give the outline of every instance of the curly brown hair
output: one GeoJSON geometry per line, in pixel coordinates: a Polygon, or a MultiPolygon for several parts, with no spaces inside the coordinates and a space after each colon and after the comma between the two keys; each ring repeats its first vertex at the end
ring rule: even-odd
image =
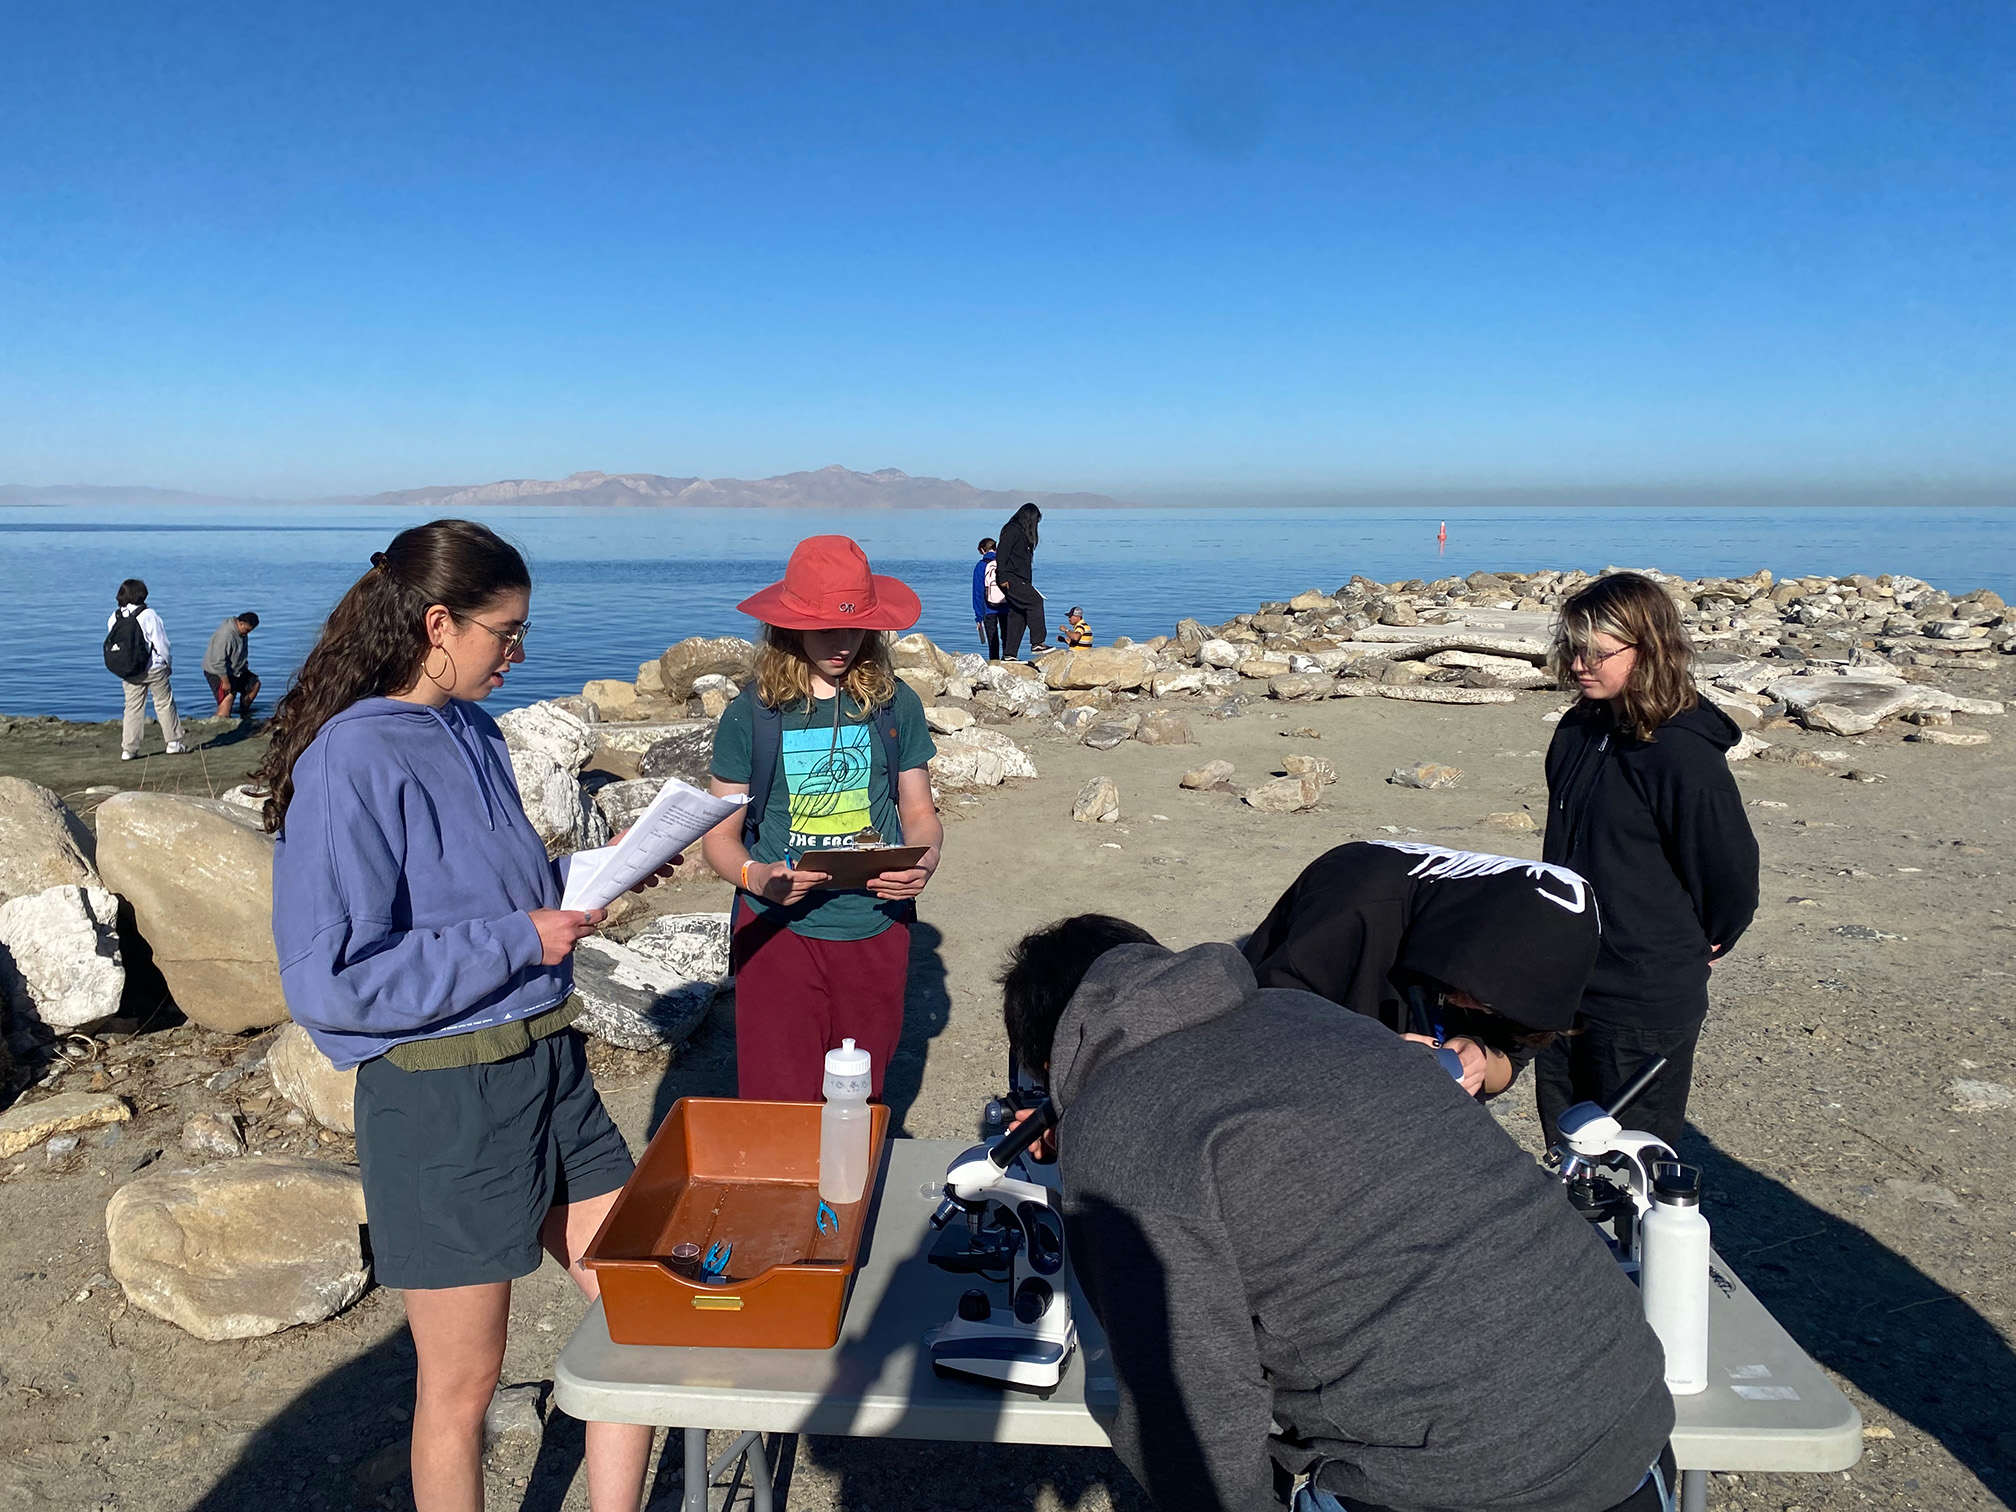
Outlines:
{"type": "MultiPolygon", "coordinates": [[[[767,708],[782,709],[812,705],[811,663],[805,654],[800,631],[765,624],[754,657],[757,696],[767,708]]],[[[861,718],[894,697],[896,681],[885,634],[870,631],[842,677],[841,689],[857,706],[861,718]]]]}
{"type": "Polygon", "coordinates": [[[1603,577],[1571,596],[1562,607],[1548,665],[1560,687],[1576,687],[1572,662],[1598,632],[1608,634],[1638,650],[1635,662],[1621,698],[1623,725],[1640,741],[1650,743],[1663,723],[1698,705],[1699,694],[1691,675],[1695,653],[1672,597],[1652,579],[1640,573],[1620,572],[1603,577]]]}
{"type": "Polygon", "coordinates": [[[263,820],[268,832],[280,830],[293,794],[292,772],[297,761],[329,719],[360,699],[400,692],[417,682],[429,645],[425,622],[429,608],[439,603],[459,619],[481,611],[501,593],[532,586],[522,554],[487,527],[467,520],[443,519],[400,532],[339,601],[274,714],[272,741],[253,777],[256,790],[264,793],[263,820]]]}

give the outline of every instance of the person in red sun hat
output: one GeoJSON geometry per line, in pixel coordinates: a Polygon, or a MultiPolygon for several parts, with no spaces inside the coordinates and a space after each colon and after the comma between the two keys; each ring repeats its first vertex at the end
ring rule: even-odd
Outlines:
{"type": "Polygon", "coordinates": [[[735,974],[738,1092],[745,1099],[819,1101],[826,1053],[848,1038],[870,1053],[875,1098],[900,1040],[914,904],[938,865],[944,833],[932,797],[927,764],[936,753],[917,694],[893,675],[886,633],[908,630],[922,612],[918,595],[898,579],[874,574],[859,544],[841,535],[802,540],[791,555],[785,577],[738,606],[763,623],[753,677],[722,715],[709,764],[715,795],[750,794],[750,804],[705,836],[702,853],[713,869],[738,886],[731,918],[735,974]],[[929,847],[915,867],[873,877],[863,889],[834,889],[817,866],[817,851],[857,843],[865,830],[886,844],[929,847]]]}

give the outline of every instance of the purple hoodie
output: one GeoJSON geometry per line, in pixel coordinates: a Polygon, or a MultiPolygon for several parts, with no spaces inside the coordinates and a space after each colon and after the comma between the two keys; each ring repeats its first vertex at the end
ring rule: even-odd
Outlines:
{"type": "Polygon", "coordinates": [[[572,989],[571,961],[549,968],[528,911],[560,903],[557,873],[523,811],[503,738],[494,720],[473,703],[454,701],[441,710],[382,697],[363,699],[330,718],[294,765],[294,789],[273,864],[273,928],[288,1011],[339,1069],[360,1064],[403,1042],[451,1035],[531,1017],[564,1001],[572,989]]]}

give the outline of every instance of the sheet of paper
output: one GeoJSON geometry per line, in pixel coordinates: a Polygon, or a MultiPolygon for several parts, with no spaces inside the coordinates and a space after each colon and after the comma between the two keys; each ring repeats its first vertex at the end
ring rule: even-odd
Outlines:
{"type": "Polygon", "coordinates": [[[728,817],[747,806],[747,794],[718,799],[675,779],[668,780],[658,796],[615,845],[573,854],[563,874],[563,908],[584,910],[605,907],[728,817]]]}

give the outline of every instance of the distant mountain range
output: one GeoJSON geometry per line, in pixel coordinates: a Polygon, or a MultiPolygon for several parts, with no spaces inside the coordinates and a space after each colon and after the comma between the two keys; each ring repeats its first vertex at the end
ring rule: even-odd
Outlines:
{"type": "Polygon", "coordinates": [[[234,503],[284,504],[288,503],[349,504],[444,511],[517,503],[650,507],[983,509],[1006,512],[1028,500],[1046,509],[1133,507],[1100,494],[982,489],[962,480],[911,476],[895,468],[863,473],[834,465],[758,480],[580,472],[556,481],[520,479],[472,485],[422,487],[370,495],[301,500],[238,499],[146,487],[0,485],[0,505],[157,505],[175,507],[234,503]]]}

